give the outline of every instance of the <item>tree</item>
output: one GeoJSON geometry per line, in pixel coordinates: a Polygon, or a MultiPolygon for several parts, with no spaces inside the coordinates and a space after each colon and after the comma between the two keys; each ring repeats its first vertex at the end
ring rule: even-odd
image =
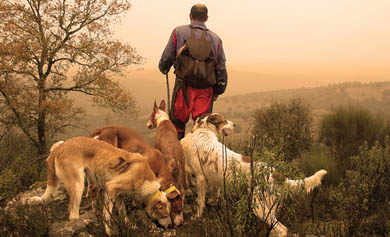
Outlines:
{"type": "Polygon", "coordinates": [[[136,110],[134,99],[128,91],[121,87],[118,80],[127,66],[141,63],[142,59],[132,47],[113,39],[110,24],[117,22],[120,18],[130,7],[129,1],[122,0],[36,0],[14,1],[9,0],[0,2],[0,70],[0,126],[14,126],[19,128],[35,146],[40,154],[44,154],[47,149],[47,141],[70,126],[75,126],[77,121],[83,116],[81,109],[76,107],[73,100],[69,98],[69,93],[76,92],[89,96],[96,105],[124,114],[134,114],[136,110]]]}

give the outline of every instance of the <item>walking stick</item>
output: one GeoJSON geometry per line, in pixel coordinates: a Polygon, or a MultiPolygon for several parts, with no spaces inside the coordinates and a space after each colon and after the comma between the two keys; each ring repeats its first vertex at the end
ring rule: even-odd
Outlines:
{"type": "Polygon", "coordinates": [[[170,114],[170,92],[169,85],[168,72],[166,75],[167,92],[167,110],[169,116],[170,114]]]}

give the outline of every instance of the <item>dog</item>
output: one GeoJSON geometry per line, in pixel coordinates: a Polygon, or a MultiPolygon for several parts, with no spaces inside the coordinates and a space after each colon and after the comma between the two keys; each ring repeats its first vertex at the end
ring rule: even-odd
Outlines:
{"type": "Polygon", "coordinates": [[[65,141],[57,143],[52,146],[50,154],[47,160],[48,168],[47,187],[42,197],[32,197],[27,200],[28,204],[41,203],[47,203],[53,200],[52,195],[55,194],[59,186],[59,182],[63,183],[68,193],[70,199],[69,208],[69,220],[75,220],[79,219],[79,209],[84,187],[84,171],[89,174],[90,178],[105,191],[104,205],[109,208],[103,208],[103,214],[105,218],[105,229],[108,235],[112,234],[108,225],[110,220],[113,203],[118,195],[128,195],[145,204],[147,213],[153,220],[157,220],[159,224],[167,228],[171,224],[170,213],[170,203],[167,198],[167,194],[160,191],[160,184],[143,155],[135,153],[131,153],[114,147],[106,143],[95,139],[84,137],[76,137],[65,141]]]}
{"type": "MultiPolygon", "coordinates": [[[[161,189],[167,193],[167,197],[171,205],[171,216],[172,224],[179,226],[184,223],[183,212],[183,207],[184,203],[181,191],[175,186],[175,182],[163,157],[162,153],[151,145],[140,135],[135,131],[129,128],[121,126],[110,126],[96,129],[88,136],[105,142],[106,142],[114,146],[130,152],[134,152],[142,154],[148,162],[151,168],[152,169],[161,185],[161,189]]],[[[119,200],[119,208],[124,205],[119,200]]]]}
{"type": "MultiPolygon", "coordinates": [[[[219,189],[223,184],[224,166],[222,158],[226,156],[227,167],[234,165],[244,172],[250,174],[250,158],[237,153],[229,149],[219,142],[217,135],[220,134],[226,136],[234,129],[234,123],[228,120],[221,114],[215,113],[203,115],[197,119],[194,125],[191,133],[189,133],[180,141],[183,147],[186,164],[186,171],[191,175],[195,176],[198,195],[197,200],[198,208],[196,217],[201,217],[205,204],[205,198],[207,190],[219,189]]],[[[287,227],[276,220],[275,211],[272,207],[274,199],[271,195],[263,200],[256,198],[254,200],[257,205],[254,211],[259,218],[266,221],[268,225],[275,225],[270,235],[283,236],[287,236],[287,227]]],[[[303,180],[291,180],[287,179],[286,183],[295,188],[302,184],[305,188],[308,191],[321,184],[322,177],[328,172],[325,170],[319,170],[314,175],[303,180]]],[[[228,180],[233,174],[231,170],[228,167],[226,175],[228,180]]],[[[269,180],[272,186],[273,184],[272,176],[269,180]]]]}
{"type": "Polygon", "coordinates": [[[168,115],[165,110],[166,105],[163,99],[158,107],[155,101],[154,104],[153,112],[152,112],[146,125],[147,128],[152,129],[157,128],[155,139],[155,147],[162,152],[164,158],[173,176],[175,182],[175,186],[179,188],[184,200],[185,195],[185,191],[187,188],[187,184],[185,174],[185,164],[182,146],[178,139],[176,128],[170,120],[168,115]]]}

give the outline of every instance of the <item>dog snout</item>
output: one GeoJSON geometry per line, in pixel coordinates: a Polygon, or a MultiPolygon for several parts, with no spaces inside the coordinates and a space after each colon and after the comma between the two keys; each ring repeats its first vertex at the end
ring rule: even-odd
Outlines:
{"type": "Polygon", "coordinates": [[[153,127],[153,124],[149,121],[146,123],[146,127],[150,129],[154,128],[153,127]]]}

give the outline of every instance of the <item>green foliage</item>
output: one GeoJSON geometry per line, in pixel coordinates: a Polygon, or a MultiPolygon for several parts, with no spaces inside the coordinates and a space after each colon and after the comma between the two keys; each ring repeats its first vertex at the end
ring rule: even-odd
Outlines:
{"type": "Polygon", "coordinates": [[[260,136],[264,138],[262,142],[265,147],[270,148],[273,146],[280,146],[280,152],[284,154],[287,160],[292,160],[297,158],[305,151],[310,149],[312,142],[311,128],[313,119],[312,119],[310,107],[301,99],[292,99],[285,102],[273,102],[270,106],[259,109],[257,109],[253,115],[253,124],[252,135],[258,137],[260,136]]]}
{"type": "Polygon", "coordinates": [[[19,204],[10,206],[8,210],[0,209],[0,236],[46,236],[49,228],[48,215],[45,205],[36,205],[32,206],[26,205],[21,205],[19,204]]]}
{"type": "Polygon", "coordinates": [[[390,146],[387,144],[384,148],[377,143],[370,148],[366,142],[361,148],[358,154],[351,159],[351,169],[346,172],[345,178],[338,189],[333,193],[334,204],[342,213],[342,218],[346,220],[349,236],[366,236],[370,234],[384,235],[389,233],[390,229],[390,211],[389,207],[390,197],[390,146]]]}
{"type": "Polygon", "coordinates": [[[42,156],[37,156],[34,147],[27,145],[29,143],[23,135],[13,131],[10,131],[0,142],[0,196],[8,199],[14,197],[16,194],[25,190],[33,183],[41,178],[41,172],[45,166],[44,162],[46,157],[42,156]]]}
{"type": "Polygon", "coordinates": [[[327,185],[336,185],[340,182],[343,177],[343,170],[338,167],[337,162],[332,156],[328,150],[322,147],[314,147],[310,152],[304,153],[298,163],[300,168],[306,176],[310,176],[320,169],[324,169],[328,171],[328,175],[324,176],[323,183],[327,185]]]}
{"type": "Polygon", "coordinates": [[[292,212],[291,208],[285,205],[284,201],[290,197],[292,193],[291,189],[287,187],[284,182],[278,182],[275,177],[272,179],[272,171],[271,167],[277,167],[276,169],[284,173],[293,173],[289,166],[279,158],[272,151],[264,149],[262,153],[257,153],[253,155],[253,167],[248,175],[248,170],[244,171],[234,164],[230,167],[232,174],[230,179],[226,179],[225,186],[221,188],[220,198],[218,202],[218,208],[213,208],[212,212],[218,226],[221,229],[230,236],[267,236],[277,222],[270,217],[276,215],[281,218],[288,213],[292,212]],[[254,213],[263,211],[266,213],[261,220],[254,213]],[[269,226],[265,224],[270,219],[273,226],[269,226]],[[273,197],[273,202],[269,201],[271,196],[273,197]],[[259,203],[255,200],[261,200],[259,203]],[[282,208],[285,211],[281,212],[282,208]]]}
{"type": "MultiPolygon", "coordinates": [[[[136,206],[134,201],[130,198],[126,196],[120,196],[120,198],[123,198],[125,204],[126,212],[119,212],[115,204],[111,214],[111,221],[107,223],[111,230],[111,233],[115,236],[146,236],[151,233],[152,220],[148,217],[143,209],[142,205],[138,205],[136,206]]],[[[93,207],[96,213],[97,220],[89,232],[95,236],[105,236],[105,230],[104,225],[106,222],[105,218],[103,214],[103,210],[107,210],[108,206],[104,204],[104,198],[106,190],[102,190],[98,193],[96,202],[93,207]]]]}
{"type": "Polygon", "coordinates": [[[385,122],[380,116],[375,116],[367,110],[360,106],[350,104],[347,106],[340,106],[335,108],[331,114],[325,115],[320,123],[319,134],[319,141],[328,146],[333,155],[340,161],[344,168],[348,168],[348,157],[356,155],[360,146],[365,142],[367,142],[368,146],[372,146],[376,141],[383,141],[387,131],[385,122]]]}

